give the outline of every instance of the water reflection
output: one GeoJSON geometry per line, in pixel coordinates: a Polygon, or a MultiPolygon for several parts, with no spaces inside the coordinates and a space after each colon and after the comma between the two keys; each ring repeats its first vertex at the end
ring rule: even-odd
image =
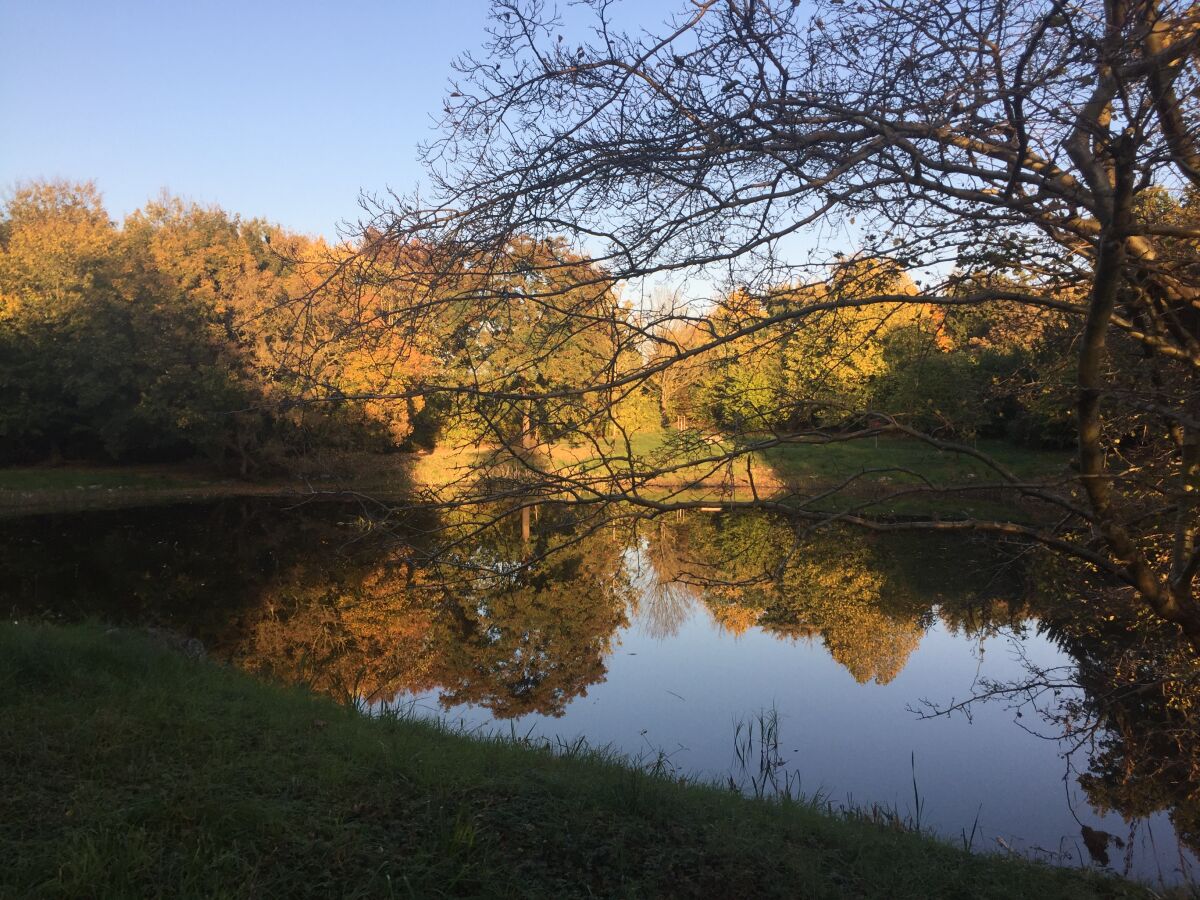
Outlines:
{"type": "Polygon", "coordinates": [[[718,774],[727,757],[734,717],[777,700],[814,731],[797,737],[809,787],[829,787],[828,777],[862,801],[894,802],[906,787],[910,751],[937,762],[937,776],[925,788],[949,834],[970,825],[975,803],[984,804],[1001,831],[1058,853],[1095,856],[1148,877],[1177,880],[1188,863],[1166,833],[1165,812],[1186,849],[1200,845],[1200,737],[1197,733],[1197,666],[1167,630],[1153,627],[1104,586],[1010,547],[979,541],[821,532],[801,538],[770,515],[692,515],[638,523],[579,521],[570,509],[545,506],[527,518],[492,510],[487,529],[465,513],[381,525],[367,509],[320,503],[292,509],[261,501],[28,518],[0,523],[0,606],[14,616],[86,617],[169,629],[199,638],[210,654],[267,677],[304,683],[343,699],[428,698],[470,723],[512,719],[541,734],[581,734],[635,753],[640,740],[679,754],[680,767],[718,774]],[[974,690],[1000,699],[972,718],[921,722],[906,708],[926,697],[943,706],[974,690]],[[1012,635],[1023,653],[985,666],[983,648],[1002,648],[1012,635]],[[1079,801],[1063,809],[1061,749],[1076,748],[1065,798],[1079,801]],[[1137,836],[1105,813],[1155,825],[1152,842],[1137,836]],[[454,552],[431,557],[433,542],[453,542],[454,552]],[[1023,727],[1056,740],[1028,739],[1023,727]]]}
{"type": "Polygon", "coordinates": [[[767,515],[709,516],[697,516],[683,522],[663,520],[648,530],[644,553],[656,576],[656,585],[645,594],[652,602],[675,606],[682,591],[704,603],[714,620],[735,636],[755,627],[784,639],[818,641],[860,683],[887,684],[897,677],[931,625],[936,611],[954,631],[972,637],[1018,628],[1029,615],[1020,605],[1020,568],[1010,556],[985,543],[899,536],[882,540],[854,532],[814,533],[798,541],[784,522],[767,515]]]}

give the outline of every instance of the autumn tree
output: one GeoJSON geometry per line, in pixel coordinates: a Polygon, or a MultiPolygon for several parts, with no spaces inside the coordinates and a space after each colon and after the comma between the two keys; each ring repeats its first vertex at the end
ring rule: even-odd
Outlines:
{"type": "Polygon", "coordinates": [[[676,429],[686,429],[700,414],[699,384],[707,370],[702,359],[692,358],[683,364],[655,366],[656,363],[667,363],[675,356],[687,353],[707,342],[706,332],[693,322],[667,322],[654,337],[651,364],[657,370],[652,382],[657,390],[660,409],[666,422],[676,429]]]}
{"type": "Polygon", "coordinates": [[[64,455],[112,459],[165,458],[216,447],[212,432],[222,430],[221,411],[245,405],[245,396],[225,351],[228,341],[212,330],[211,316],[202,298],[185,290],[164,272],[138,227],[119,229],[108,217],[95,186],[42,181],[18,188],[6,205],[0,249],[0,337],[7,351],[0,356],[7,397],[3,415],[7,454],[19,459],[64,455]]]}
{"type": "MultiPolygon", "coordinates": [[[[6,399],[0,410],[0,434],[4,435],[5,455],[13,458],[69,452],[85,427],[95,427],[106,414],[99,388],[86,383],[90,367],[75,368],[89,352],[115,365],[127,355],[122,318],[111,251],[118,237],[93,185],[47,183],[19,188],[6,204],[0,230],[0,384],[6,399]],[[91,351],[61,338],[66,333],[82,334],[95,332],[91,351]]],[[[126,381],[120,372],[109,371],[109,386],[126,381]]]]}
{"type": "Polygon", "coordinates": [[[836,531],[797,541],[790,535],[786,522],[772,515],[751,514],[737,516],[705,517],[650,534],[651,560],[660,560],[670,551],[673,565],[657,574],[691,588],[722,627],[738,635],[753,625],[780,638],[820,640],[832,657],[860,683],[886,684],[897,676],[925,634],[929,600],[915,600],[902,567],[885,561],[899,549],[894,545],[875,546],[864,535],[836,531]],[[666,541],[672,549],[655,545],[666,541]]]}
{"type": "Polygon", "coordinates": [[[279,227],[164,195],[132,213],[120,226],[109,218],[95,185],[36,181],[17,188],[0,213],[0,382],[7,398],[0,408],[0,460],[25,461],[70,457],[121,462],[203,457],[246,476],[276,467],[317,445],[376,450],[393,449],[409,439],[418,399],[389,397],[405,388],[428,361],[427,345],[386,324],[392,310],[408,303],[408,295],[357,282],[357,300],[346,288],[341,263],[355,256],[355,249],[288,233],[279,227]]]}

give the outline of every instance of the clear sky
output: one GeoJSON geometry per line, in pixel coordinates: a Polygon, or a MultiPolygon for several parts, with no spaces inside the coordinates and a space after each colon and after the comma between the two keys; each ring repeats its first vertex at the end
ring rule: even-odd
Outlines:
{"type": "Polygon", "coordinates": [[[214,202],[243,215],[260,215],[296,230],[331,235],[338,220],[356,217],[359,189],[413,189],[421,173],[414,156],[417,142],[430,136],[456,53],[477,47],[483,41],[487,0],[357,0],[345,3],[288,0],[0,0],[0,188],[6,193],[19,180],[57,177],[96,181],[114,218],[121,218],[164,188],[203,203],[214,202]]]}
{"type": "MultiPolygon", "coordinates": [[[[118,220],[164,190],[204,204],[214,203],[247,217],[259,216],[301,232],[334,236],[340,222],[357,219],[360,191],[412,191],[424,174],[416,158],[418,142],[431,139],[457,54],[479,48],[486,38],[487,0],[0,0],[0,197],[20,181],[43,177],[96,181],[111,215],[118,220]]],[[[689,9],[688,0],[626,0],[610,11],[619,27],[658,32],[664,19],[689,9]]],[[[587,14],[560,0],[569,36],[591,20],[587,14]]],[[[803,249],[808,238],[793,238],[791,243],[803,249]]]]}

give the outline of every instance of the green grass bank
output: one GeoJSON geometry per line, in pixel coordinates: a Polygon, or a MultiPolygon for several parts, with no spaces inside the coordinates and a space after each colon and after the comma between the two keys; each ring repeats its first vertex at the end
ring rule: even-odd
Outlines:
{"type": "Polygon", "coordinates": [[[646,773],[598,753],[556,754],[500,740],[466,738],[422,722],[366,716],[296,689],[261,683],[233,669],[187,658],[140,634],[87,627],[4,623],[0,630],[0,841],[0,897],[706,897],[1069,898],[1152,896],[1132,883],[990,855],[971,855],[945,843],[894,829],[827,816],[804,804],[756,802],[715,787],[686,785],[646,773]]]}

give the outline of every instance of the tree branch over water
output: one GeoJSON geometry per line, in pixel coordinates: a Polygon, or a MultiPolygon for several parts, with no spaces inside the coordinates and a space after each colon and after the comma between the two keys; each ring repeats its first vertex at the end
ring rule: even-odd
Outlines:
{"type": "Polygon", "coordinates": [[[656,33],[619,30],[611,3],[596,0],[562,18],[544,2],[496,2],[485,52],[462,56],[437,139],[425,149],[435,202],[393,195],[366,199],[358,252],[335,275],[351,294],[386,288],[405,299],[379,316],[389,329],[438,334],[436,372],[387,397],[421,397],[450,408],[462,445],[497,449],[505,467],[444,501],[459,504],[513,495],[630,505],[647,515],[712,505],[713,479],[725,479],[724,508],[767,508],[806,522],[842,522],[876,530],[979,530],[1011,535],[1086,561],[1136,590],[1141,602],[1200,646],[1198,517],[1200,309],[1196,166],[1200,113],[1200,13],[1186,2],[941,2],[916,6],[879,0],[815,5],[739,0],[687,5],[656,33]],[[1016,474],[969,440],[947,440],[974,410],[943,411],[914,387],[877,391],[880,354],[915,365],[946,353],[955,317],[975,313],[1012,332],[1011,345],[1048,347],[1062,373],[1026,379],[1074,436],[1075,468],[1037,479],[1016,474]],[[766,493],[751,464],[776,447],[877,439],[898,434],[979,465],[996,477],[974,483],[878,470],[813,487],[780,476],[766,493]],[[1007,513],[939,512],[896,517],[894,503],[973,494],[1015,497],[1007,513]],[[654,452],[638,451],[638,404],[650,395],[677,430],[654,452]],[[711,411],[701,429],[689,429],[698,402],[711,411]]]}

